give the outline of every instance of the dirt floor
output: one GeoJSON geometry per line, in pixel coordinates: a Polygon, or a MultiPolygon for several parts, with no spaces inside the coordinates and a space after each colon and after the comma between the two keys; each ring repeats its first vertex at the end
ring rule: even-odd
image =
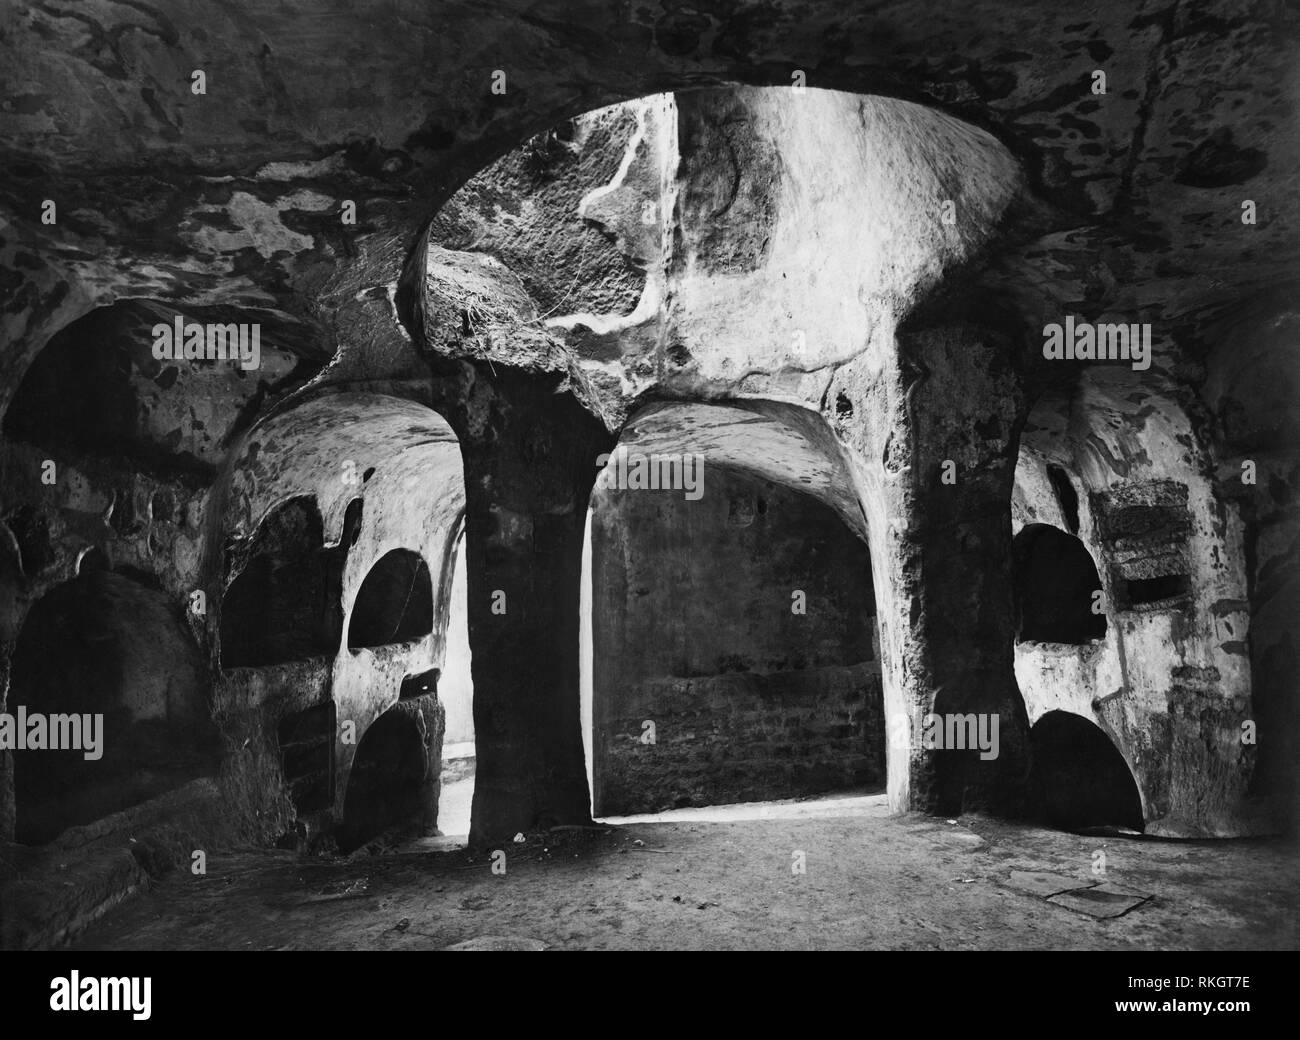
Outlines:
{"type": "Polygon", "coordinates": [[[881,796],[668,813],[653,822],[621,822],[587,830],[560,830],[504,845],[505,874],[493,874],[490,850],[473,854],[443,838],[361,851],[346,859],[310,859],[275,849],[209,856],[207,876],[174,875],[96,924],[76,944],[79,949],[436,949],[464,943],[470,948],[597,949],[1076,949],[1294,949],[1300,946],[1300,850],[1277,841],[1179,842],[1068,834],[977,818],[952,821],[890,816],[881,796]]]}

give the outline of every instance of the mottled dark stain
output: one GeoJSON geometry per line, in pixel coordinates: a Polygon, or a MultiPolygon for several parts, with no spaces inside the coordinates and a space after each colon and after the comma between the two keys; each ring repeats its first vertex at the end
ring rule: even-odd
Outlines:
{"type": "Polygon", "coordinates": [[[1236,146],[1231,128],[1221,127],[1198,145],[1182,160],[1173,179],[1177,183],[1200,188],[1218,188],[1242,183],[1261,173],[1268,165],[1267,156],[1257,148],[1236,146]]]}
{"type": "Polygon", "coordinates": [[[709,28],[712,23],[707,16],[695,11],[683,10],[665,14],[654,24],[654,35],[656,43],[666,54],[677,56],[690,54],[698,48],[701,37],[709,28]]]}

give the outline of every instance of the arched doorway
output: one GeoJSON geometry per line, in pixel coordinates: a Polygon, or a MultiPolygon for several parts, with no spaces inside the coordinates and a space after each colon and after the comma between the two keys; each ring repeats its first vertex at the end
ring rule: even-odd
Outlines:
{"type": "Polygon", "coordinates": [[[585,624],[591,678],[588,710],[594,814],[620,816],[691,807],[792,798],[824,793],[884,791],[886,775],[883,703],[879,656],[874,647],[875,601],[864,523],[830,435],[816,415],[765,402],[735,402],[722,406],[673,405],[646,409],[630,422],[593,492],[585,624]]]}
{"type": "Polygon", "coordinates": [[[433,629],[433,590],[428,566],[418,553],[405,549],[395,549],[385,554],[369,571],[355,600],[348,626],[348,647],[354,649],[404,643],[426,635],[433,629]]]}
{"type": "Polygon", "coordinates": [[[350,851],[390,829],[407,822],[417,831],[435,806],[436,777],[429,768],[423,730],[417,713],[407,711],[400,705],[379,716],[363,734],[351,766],[338,841],[341,851],[350,851]]]}
{"type": "Polygon", "coordinates": [[[1079,538],[1046,524],[1027,524],[1016,536],[1012,544],[1016,593],[1020,620],[1018,640],[1066,644],[1084,644],[1105,637],[1108,622],[1100,599],[1095,594],[1102,590],[1102,582],[1091,556],[1079,538]]]}
{"type": "Polygon", "coordinates": [[[1050,711],[1030,729],[1030,770],[1028,784],[1031,810],[1044,822],[1052,826],[1073,830],[1101,827],[1121,828],[1141,832],[1145,827],[1140,794],[1126,762],[1109,738],[1099,727],[1078,715],[1062,711],[1050,711]]]}
{"type": "Polygon", "coordinates": [[[221,605],[221,663],[223,668],[260,667],[335,654],[343,621],[339,590],[346,544],[326,549],[320,511],[311,495],[291,499],[265,519],[256,533],[247,561],[226,590],[221,605]]]}

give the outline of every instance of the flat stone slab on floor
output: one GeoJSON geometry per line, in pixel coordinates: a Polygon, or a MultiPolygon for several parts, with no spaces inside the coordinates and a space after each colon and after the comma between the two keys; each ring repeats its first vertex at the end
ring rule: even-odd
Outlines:
{"type": "Polygon", "coordinates": [[[1018,870],[1013,870],[1010,875],[1008,885],[1017,890],[1046,899],[1051,896],[1091,886],[1094,882],[1055,873],[1018,870]]]}
{"type": "Polygon", "coordinates": [[[1095,918],[1106,919],[1122,916],[1150,899],[1150,895],[1128,890],[1108,883],[1091,887],[1081,888],[1051,896],[1048,901],[1095,918]]]}

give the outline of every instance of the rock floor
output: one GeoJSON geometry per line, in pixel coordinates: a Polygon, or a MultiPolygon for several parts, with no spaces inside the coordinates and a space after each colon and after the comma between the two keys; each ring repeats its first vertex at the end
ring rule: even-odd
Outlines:
{"type": "Polygon", "coordinates": [[[209,855],[207,876],[172,875],[92,926],[75,944],[78,949],[436,949],[462,944],[462,948],[637,949],[1293,949],[1300,945],[1300,848],[1274,840],[1194,842],[1070,834],[979,818],[890,817],[881,795],[678,812],[534,836],[504,845],[506,873],[493,875],[489,850],[474,854],[442,838],[359,852],[346,859],[310,859],[275,849],[209,855]]]}

